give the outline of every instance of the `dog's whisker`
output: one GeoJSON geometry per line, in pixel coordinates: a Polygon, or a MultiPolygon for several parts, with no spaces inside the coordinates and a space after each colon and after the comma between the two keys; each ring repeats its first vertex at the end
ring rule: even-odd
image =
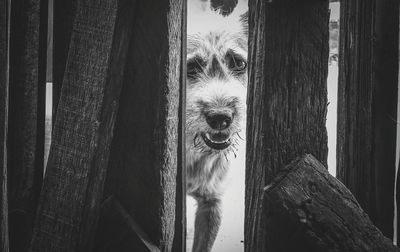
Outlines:
{"type": "Polygon", "coordinates": [[[223,153],[226,161],[229,162],[228,156],[229,152],[224,151],[223,153]]]}
{"type": "Polygon", "coordinates": [[[239,131],[236,132],[236,133],[240,139],[244,141],[244,140],[239,133],[239,131]]]}
{"type": "Polygon", "coordinates": [[[237,149],[236,144],[234,144],[232,145],[233,149],[236,149],[234,150],[238,151],[238,147],[237,149]]]}

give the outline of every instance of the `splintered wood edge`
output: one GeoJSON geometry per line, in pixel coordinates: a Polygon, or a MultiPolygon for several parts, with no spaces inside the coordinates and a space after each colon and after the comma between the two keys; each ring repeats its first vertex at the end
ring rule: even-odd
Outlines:
{"type": "Polygon", "coordinates": [[[313,155],[309,154],[305,154],[295,159],[290,163],[278,172],[278,173],[274,178],[271,183],[264,187],[264,194],[268,193],[281,183],[290,173],[297,170],[302,168],[301,164],[305,164],[309,167],[311,167],[322,176],[326,177],[329,175],[327,170],[326,169],[313,155]]]}

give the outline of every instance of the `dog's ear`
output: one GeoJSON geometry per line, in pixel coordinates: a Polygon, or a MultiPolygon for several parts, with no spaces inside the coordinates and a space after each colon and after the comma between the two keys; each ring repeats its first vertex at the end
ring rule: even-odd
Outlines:
{"type": "Polygon", "coordinates": [[[248,30],[249,32],[248,23],[248,11],[246,11],[246,12],[240,15],[240,22],[242,26],[243,31],[246,37],[248,37],[248,30]]]}
{"type": "Polygon", "coordinates": [[[238,3],[238,0],[211,0],[210,2],[211,6],[210,6],[212,10],[217,11],[218,11],[220,15],[226,16],[230,15],[234,10],[238,3]]]}

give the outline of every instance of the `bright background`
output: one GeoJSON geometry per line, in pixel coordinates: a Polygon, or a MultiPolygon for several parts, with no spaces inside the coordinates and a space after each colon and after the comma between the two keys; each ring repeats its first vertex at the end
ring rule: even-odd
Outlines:
{"type": "MultiPolygon", "coordinates": [[[[244,209],[245,149],[245,142],[243,141],[239,149],[237,158],[233,160],[224,195],[222,199],[222,223],[214,246],[212,251],[219,252],[242,252],[244,249],[243,245],[244,209]]],[[[188,15],[187,19],[188,27],[188,35],[196,33],[203,33],[212,30],[219,29],[233,32],[237,30],[239,25],[238,20],[239,16],[247,11],[248,7],[247,0],[240,0],[233,13],[227,17],[217,16],[210,11],[209,2],[201,0],[188,0],[188,15]]],[[[327,117],[328,147],[329,151],[328,158],[328,168],[330,173],[335,176],[336,174],[336,154],[337,90],[338,68],[337,63],[334,59],[329,65],[328,82],[328,112],[327,117]]],[[[332,3],[330,6],[331,10],[330,53],[331,57],[337,55],[338,49],[338,31],[337,26],[339,18],[339,3],[332,3]]],[[[196,202],[191,197],[187,197],[187,251],[191,251],[193,241],[194,223],[194,217],[196,209],[196,202]]]]}

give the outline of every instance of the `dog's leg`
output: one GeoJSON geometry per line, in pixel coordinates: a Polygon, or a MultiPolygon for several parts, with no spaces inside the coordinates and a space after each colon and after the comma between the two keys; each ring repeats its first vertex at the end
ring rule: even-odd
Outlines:
{"type": "Polygon", "coordinates": [[[197,199],[198,204],[195,221],[195,230],[193,247],[192,252],[210,252],[216,238],[221,221],[220,199],[213,199],[197,199]]]}

